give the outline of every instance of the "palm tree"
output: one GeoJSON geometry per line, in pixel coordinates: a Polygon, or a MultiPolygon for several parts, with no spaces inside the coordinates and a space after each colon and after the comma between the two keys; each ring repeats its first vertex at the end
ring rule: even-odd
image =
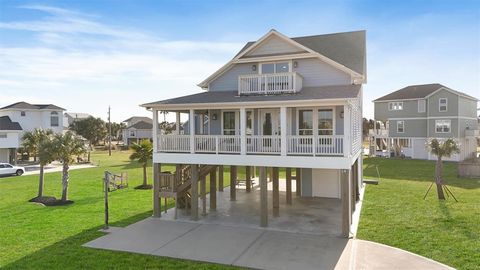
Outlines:
{"type": "Polygon", "coordinates": [[[454,139],[449,138],[442,143],[437,140],[438,139],[433,139],[429,142],[428,147],[431,153],[432,154],[437,156],[436,166],[435,171],[435,182],[437,189],[438,200],[445,200],[445,196],[443,190],[443,166],[442,157],[449,157],[455,153],[459,153],[459,148],[457,144],[454,139]]]}
{"type": "Polygon", "coordinates": [[[135,143],[133,143],[131,147],[134,152],[130,155],[130,160],[137,160],[138,162],[142,164],[143,170],[143,183],[141,187],[146,188],[150,188],[147,183],[147,167],[148,161],[152,159],[153,152],[153,148],[152,144],[149,140],[143,139],[139,144],[135,143]]]}
{"type": "Polygon", "coordinates": [[[40,166],[39,179],[39,183],[38,194],[37,198],[41,198],[43,197],[44,185],[44,166],[45,166],[55,160],[55,158],[53,154],[52,143],[52,136],[50,135],[46,135],[40,142],[39,146],[38,147],[38,154],[40,166]]]}
{"type": "Polygon", "coordinates": [[[53,131],[49,129],[45,130],[46,129],[37,128],[32,131],[25,132],[23,136],[22,137],[22,147],[27,150],[28,154],[31,155],[33,154],[34,160],[36,163],[38,154],[39,146],[43,139],[53,134],[53,131]]]}
{"type": "Polygon", "coordinates": [[[63,165],[62,168],[62,194],[61,201],[65,203],[68,199],[69,170],[69,165],[74,161],[76,157],[83,154],[87,151],[84,143],[81,139],[75,136],[73,132],[69,131],[64,134],[56,134],[52,141],[52,152],[55,159],[61,161],[63,165]]]}

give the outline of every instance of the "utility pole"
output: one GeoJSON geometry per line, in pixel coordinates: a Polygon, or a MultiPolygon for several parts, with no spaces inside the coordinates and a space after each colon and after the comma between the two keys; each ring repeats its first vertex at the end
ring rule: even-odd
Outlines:
{"type": "Polygon", "coordinates": [[[111,114],[111,109],[109,105],[108,110],[108,115],[109,131],[109,156],[111,156],[111,145],[112,139],[111,141],[112,132],[111,117],[110,118],[111,114]]]}

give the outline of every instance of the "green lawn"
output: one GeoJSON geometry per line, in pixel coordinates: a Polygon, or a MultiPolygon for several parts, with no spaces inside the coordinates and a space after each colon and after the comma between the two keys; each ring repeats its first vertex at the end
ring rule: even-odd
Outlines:
{"type": "MultiPolygon", "coordinates": [[[[141,170],[138,163],[128,161],[128,152],[115,152],[111,158],[104,152],[93,152],[92,159],[101,166],[97,168],[76,170],[71,171],[71,176],[69,197],[76,202],[72,205],[55,207],[46,207],[26,202],[37,194],[38,176],[6,177],[0,178],[0,269],[145,269],[149,268],[176,269],[229,269],[226,266],[128,253],[99,250],[81,247],[81,245],[102,235],[99,231],[103,223],[103,205],[102,180],[104,169],[116,172],[128,171],[130,188],[110,192],[110,217],[112,226],[124,226],[147,217],[152,213],[151,190],[136,190],[132,188],[141,183],[141,170]]],[[[45,194],[60,197],[61,193],[60,173],[47,173],[45,183],[45,194]]],[[[227,172],[224,180],[229,181],[227,172]]]]}
{"type": "Polygon", "coordinates": [[[480,262],[480,179],[457,178],[456,173],[456,163],[446,163],[444,177],[447,184],[460,202],[456,202],[451,198],[443,202],[436,200],[436,191],[433,187],[425,201],[423,197],[431,182],[434,171],[434,162],[429,161],[374,158],[366,158],[364,162],[364,177],[377,179],[375,165],[379,168],[381,179],[378,186],[371,185],[367,187],[364,199],[358,234],[358,238],[382,243],[410,251],[441,262],[459,269],[478,269],[480,262]]]}

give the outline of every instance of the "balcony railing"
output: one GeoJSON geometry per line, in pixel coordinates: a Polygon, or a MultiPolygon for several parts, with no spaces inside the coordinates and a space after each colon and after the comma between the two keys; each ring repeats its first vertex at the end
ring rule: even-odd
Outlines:
{"type": "Polygon", "coordinates": [[[240,75],[238,78],[238,95],[260,95],[275,94],[292,93],[299,92],[302,88],[303,79],[298,73],[294,72],[288,72],[284,73],[262,74],[258,74],[240,75]]]}
{"type": "MultiPolygon", "coordinates": [[[[306,136],[286,135],[286,154],[299,156],[344,156],[344,136],[306,136]]],[[[193,137],[194,143],[194,153],[231,154],[241,154],[242,147],[241,146],[242,139],[240,135],[196,135],[193,137]]],[[[276,135],[272,136],[253,135],[245,137],[246,146],[245,149],[245,154],[255,154],[280,155],[282,150],[281,136],[276,135]]],[[[158,152],[185,153],[191,153],[190,144],[190,135],[158,135],[158,152]]]]}

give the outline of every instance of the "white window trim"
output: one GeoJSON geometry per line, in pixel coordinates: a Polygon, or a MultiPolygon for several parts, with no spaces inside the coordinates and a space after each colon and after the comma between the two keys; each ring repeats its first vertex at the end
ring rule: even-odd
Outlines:
{"type": "Polygon", "coordinates": [[[257,67],[258,73],[259,74],[263,74],[262,71],[262,65],[265,64],[274,64],[274,73],[272,74],[276,74],[276,64],[279,63],[287,62],[289,66],[289,71],[287,72],[292,72],[292,67],[293,61],[291,60],[286,60],[282,61],[276,61],[262,62],[258,63],[258,69],[257,67]]]}
{"type": "Polygon", "coordinates": [[[419,99],[418,102],[418,111],[419,113],[423,113],[426,112],[426,100],[424,99],[419,99]],[[422,110],[421,111],[421,106],[424,109],[422,110]],[[420,105],[423,104],[422,106],[420,105]]]}
{"type": "Polygon", "coordinates": [[[446,98],[440,98],[439,100],[439,104],[438,106],[439,112],[447,112],[448,110],[448,99],[446,98]],[[440,101],[445,100],[445,110],[441,110],[442,104],[442,102],[440,101]]]}
{"type": "Polygon", "coordinates": [[[403,120],[398,120],[397,122],[396,120],[397,133],[403,134],[404,132],[405,134],[405,121],[403,120]],[[402,125],[403,131],[400,132],[399,130],[399,126],[400,122],[402,125]]]}
{"type": "MultiPolygon", "coordinates": [[[[452,133],[451,132],[451,120],[447,120],[443,119],[444,120],[435,120],[435,133],[444,134],[452,133]],[[450,130],[446,131],[438,131],[437,128],[437,124],[442,123],[444,122],[444,123],[448,123],[448,129],[450,130]]],[[[443,124],[442,125],[443,127],[443,124]]]]}
{"type": "Polygon", "coordinates": [[[403,110],[403,101],[398,101],[394,102],[389,102],[388,105],[388,110],[391,111],[398,111],[403,110]],[[395,109],[395,107],[399,108],[399,105],[401,105],[401,109],[395,109]],[[398,106],[395,106],[396,105],[398,106]]]}
{"type": "Polygon", "coordinates": [[[304,110],[312,110],[312,134],[318,136],[335,136],[336,134],[336,107],[333,107],[330,106],[326,107],[297,107],[296,110],[296,135],[299,136],[313,136],[311,135],[300,135],[299,120],[299,111],[304,110]],[[333,123],[333,130],[332,135],[318,135],[318,110],[320,109],[331,109],[332,111],[333,123]]]}
{"type": "MultiPolygon", "coordinates": [[[[235,114],[235,135],[240,135],[239,126],[240,119],[239,118],[240,114],[239,110],[221,110],[221,135],[225,135],[225,134],[224,129],[224,112],[234,112],[235,114]]],[[[226,135],[226,136],[230,136],[228,135],[226,135]]]]}

